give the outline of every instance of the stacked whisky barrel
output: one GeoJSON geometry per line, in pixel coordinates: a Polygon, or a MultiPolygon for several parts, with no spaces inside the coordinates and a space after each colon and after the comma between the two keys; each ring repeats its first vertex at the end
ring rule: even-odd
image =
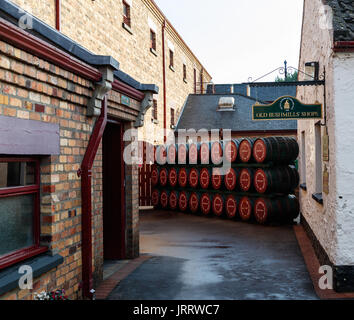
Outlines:
{"type": "Polygon", "coordinates": [[[157,147],[155,155],[157,163],[152,170],[152,182],[153,188],[152,199],[153,205],[157,208],[177,210],[182,212],[223,217],[245,221],[255,221],[261,224],[272,223],[287,223],[293,221],[299,214],[299,204],[294,192],[299,184],[299,175],[294,165],[299,153],[299,148],[296,139],[285,137],[269,137],[254,139],[248,138],[206,143],[197,143],[163,146],[157,147]],[[225,163],[229,164],[229,168],[225,173],[225,163]]]}

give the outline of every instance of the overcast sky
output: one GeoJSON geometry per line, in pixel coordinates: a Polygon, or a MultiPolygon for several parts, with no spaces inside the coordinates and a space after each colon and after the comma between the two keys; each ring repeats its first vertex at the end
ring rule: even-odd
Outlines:
{"type": "MultiPolygon", "coordinates": [[[[171,0],[154,0],[167,17],[213,78],[213,83],[232,83],[247,82],[249,77],[255,79],[283,65],[284,60],[288,60],[288,65],[298,68],[299,51],[301,35],[303,0],[171,0]]],[[[262,81],[273,81],[277,74],[273,74],[262,81]]]]}

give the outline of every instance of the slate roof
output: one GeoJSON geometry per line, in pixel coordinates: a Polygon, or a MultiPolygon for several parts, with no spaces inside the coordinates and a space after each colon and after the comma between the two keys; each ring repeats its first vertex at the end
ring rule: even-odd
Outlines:
{"type": "Polygon", "coordinates": [[[256,131],[262,132],[280,130],[297,130],[297,120],[256,121],[252,121],[252,105],[256,102],[255,99],[239,94],[235,94],[227,95],[227,97],[234,97],[235,101],[235,111],[217,111],[219,99],[225,95],[211,94],[205,94],[203,95],[190,95],[187,100],[176,127],[176,130],[181,129],[194,129],[196,130],[205,129],[209,130],[214,129],[230,129],[235,132],[256,131]]]}
{"type": "Polygon", "coordinates": [[[354,41],[354,0],[327,0],[327,4],[333,9],[333,18],[334,40],[337,41],[354,41]]]}
{"type": "Polygon", "coordinates": [[[291,96],[295,97],[296,95],[296,86],[280,86],[278,87],[251,87],[251,90],[250,95],[257,100],[269,103],[274,101],[280,97],[285,96],[291,96]]]}

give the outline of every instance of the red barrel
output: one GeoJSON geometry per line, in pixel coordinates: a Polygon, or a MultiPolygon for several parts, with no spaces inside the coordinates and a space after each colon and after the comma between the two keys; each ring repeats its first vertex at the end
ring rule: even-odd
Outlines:
{"type": "Polygon", "coordinates": [[[224,179],[224,183],[227,190],[232,191],[236,188],[237,184],[237,180],[239,171],[238,169],[230,168],[224,179]]]}
{"type": "Polygon", "coordinates": [[[235,139],[232,140],[228,141],[227,141],[223,143],[224,147],[224,155],[227,162],[232,163],[236,162],[237,161],[239,145],[240,145],[240,141],[235,139]]]}
{"type": "Polygon", "coordinates": [[[225,204],[227,217],[230,219],[232,219],[236,218],[237,212],[238,202],[237,198],[233,195],[229,195],[226,199],[225,204]]]}
{"type": "Polygon", "coordinates": [[[254,176],[254,185],[257,192],[262,194],[267,193],[277,193],[288,194],[297,188],[299,181],[299,175],[296,169],[292,167],[286,166],[288,167],[280,167],[264,169],[258,169],[254,176]]]}
{"type": "Polygon", "coordinates": [[[184,191],[183,191],[179,193],[179,198],[178,202],[180,211],[185,212],[187,211],[189,206],[189,202],[190,194],[184,191]]]}
{"type": "Polygon", "coordinates": [[[178,164],[183,165],[183,164],[187,164],[188,152],[188,145],[184,144],[181,144],[177,145],[177,152],[178,164]]]}
{"type": "Polygon", "coordinates": [[[154,187],[158,185],[159,181],[159,169],[155,166],[153,166],[151,174],[151,178],[152,186],[154,187]]]}
{"type": "Polygon", "coordinates": [[[167,162],[167,150],[165,146],[163,145],[156,147],[156,149],[155,156],[157,164],[161,165],[165,165],[167,162]]]}
{"type": "Polygon", "coordinates": [[[211,160],[214,165],[220,165],[223,161],[223,147],[222,142],[216,141],[211,144],[211,160]]]}
{"type": "Polygon", "coordinates": [[[215,194],[213,197],[212,206],[214,215],[220,217],[223,215],[224,211],[225,200],[223,196],[220,194],[215,194]]]}
{"type": "Polygon", "coordinates": [[[189,145],[188,152],[189,164],[198,164],[198,147],[197,143],[192,143],[190,144],[189,145]]]}
{"type": "Polygon", "coordinates": [[[239,203],[239,214],[241,218],[243,221],[247,221],[251,220],[253,211],[253,200],[248,197],[242,197],[239,203]]]}
{"type": "Polygon", "coordinates": [[[177,210],[178,206],[179,194],[177,191],[171,191],[170,195],[169,196],[169,207],[173,210],[177,210]]]}
{"type": "Polygon", "coordinates": [[[254,139],[246,138],[240,142],[239,149],[239,158],[241,162],[246,163],[250,162],[252,158],[252,154],[254,142],[254,139]]]}
{"type": "Polygon", "coordinates": [[[161,206],[163,209],[167,209],[169,204],[169,198],[170,192],[165,190],[161,192],[160,199],[161,206]]]}
{"type": "Polygon", "coordinates": [[[212,175],[212,186],[214,190],[220,190],[222,188],[224,181],[224,177],[225,176],[221,175],[221,170],[218,168],[213,168],[212,175]]]}
{"type": "Polygon", "coordinates": [[[187,168],[180,168],[180,170],[178,172],[178,183],[181,188],[186,188],[188,183],[188,173],[186,169],[187,168]]]}
{"type": "Polygon", "coordinates": [[[209,194],[207,193],[205,193],[201,195],[200,200],[200,208],[203,215],[209,215],[211,211],[212,201],[209,194]]]}
{"type": "Polygon", "coordinates": [[[255,160],[259,163],[264,163],[271,162],[277,164],[287,164],[291,163],[296,160],[299,154],[299,147],[296,139],[287,137],[269,137],[267,138],[260,138],[255,141],[253,151],[253,156],[255,160]]]}
{"type": "Polygon", "coordinates": [[[152,197],[151,195],[152,200],[152,204],[154,207],[158,207],[160,203],[160,191],[158,189],[154,189],[152,193],[152,197]]]}
{"type": "Polygon", "coordinates": [[[212,172],[211,170],[207,168],[204,168],[200,170],[200,185],[202,189],[207,189],[209,188],[212,174],[212,172]]]}
{"type": "Polygon", "coordinates": [[[189,186],[193,188],[197,188],[199,183],[199,173],[197,169],[195,168],[193,168],[189,170],[188,174],[188,178],[189,186]]]}
{"type": "Polygon", "coordinates": [[[195,192],[192,192],[189,199],[189,207],[191,212],[193,213],[197,213],[199,209],[200,197],[200,195],[195,192]]]}
{"type": "Polygon", "coordinates": [[[253,184],[254,174],[255,170],[253,169],[248,168],[244,168],[240,171],[239,178],[239,186],[241,191],[245,192],[249,192],[252,188],[253,184]]]}
{"type": "Polygon", "coordinates": [[[160,168],[159,177],[159,181],[161,186],[163,187],[167,186],[168,180],[168,170],[166,168],[162,168],[161,170],[160,168]]]}
{"type": "Polygon", "coordinates": [[[177,148],[175,144],[172,144],[167,146],[167,160],[168,164],[176,164],[177,154],[177,148]]]}
{"type": "Polygon", "coordinates": [[[199,151],[199,155],[200,163],[203,164],[210,164],[210,143],[201,143],[200,146],[199,151]]]}
{"type": "Polygon", "coordinates": [[[175,188],[177,186],[178,180],[178,173],[176,169],[175,168],[171,168],[170,170],[169,168],[168,179],[169,183],[171,187],[175,188]]]}

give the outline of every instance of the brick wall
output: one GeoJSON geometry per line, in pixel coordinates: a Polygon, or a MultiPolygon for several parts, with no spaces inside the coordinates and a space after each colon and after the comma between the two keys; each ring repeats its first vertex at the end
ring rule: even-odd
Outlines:
{"type": "MultiPolygon", "coordinates": [[[[160,89],[160,93],[156,98],[158,102],[158,123],[154,124],[151,120],[153,116],[150,109],[146,116],[146,124],[140,131],[140,138],[145,139],[152,143],[163,143],[163,137],[159,133],[163,127],[163,77],[162,26],[164,17],[150,0],[133,0],[131,11],[131,28],[132,34],[122,27],[123,17],[122,0],[102,0],[98,1],[78,0],[62,0],[61,23],[61,32],[82,45],[96,54],[113,56],[119,61],[121,70],[127,73],[137,80],[142,83],[150,83],[158,85],[160,89]],[[150,52],[150,33],[149,18],[156,26],[156,55],[150,52]]],[[[197,82],[200,82],[200,75],[203,67],[169,24],[167,23],[165,35],[166,88],[167,106],[166,104],[167,126],[168,130],[170,126],[170,108],[176,108],[175,119],[177,120],[184,103],[189,93],[194,93],[194,67],[197,71],[197,82]],[[169,53],[168,40],[172,43],[175,49],[174,57],[175,63],[174,72],[169,69],[169,53]],[[187,84],[183,80],[183,62],[187,67],[187,84]]],[[[21,6],[25,4],[28,11],[55,28],[55,8],[47,8],[47,1],[29,0],[13,0],[12,2],[21,6]]],[[[203,81],[208,82],[212,79],[205,70],[203,81]]]]}
{"type": "MultiPolygon", "coordinates": [[[[81,242],[81,181],[77,174],[82,162],[94,124],[95,119],[86,117],[86,106],[93,91],[93,83],[61,68],[12,46],[0,40],[0,116],[14,117],[60,124],[60,155],[42,158],[40,167],[41,179],[41,201],[40,205],[41,225],[41,244],[47,246],[52,253],[58,253],[64,257],[64,263],[34,281],[34,289],[30,291],[21,291],[15,290],[4,295],[0,299],[33,299],[32,292],[49,291],[56,289],[65,289],[68,296],[72,299],[81,298],[81,292],[79,287],[82,277],[81,242]]],[[[92,185],[93,213],[93,255],[94,277],[99,281],[102,277],[103,249],[102,200],[102,148],[100,147],[94,163],[92,185]]],[[[127,183],[131,193],[126,214],[132,224],[129,228],[128,246],[135,248],[131,252],[132,257],[138,255],[137,232],[137,222],[138,212],[135,199],[138,188],[135,182],[138,178],[136,169],[132,168],[127,174],[136,174],[136,177],[131,178],[132,184],[127,183]]],[[[127,124],[136,119],[139,107],[139,102],[132,100],[132,108],[119,106],[120,94],[112,91],[109,96],[109,114],[128,120],[127,124]]]]}

